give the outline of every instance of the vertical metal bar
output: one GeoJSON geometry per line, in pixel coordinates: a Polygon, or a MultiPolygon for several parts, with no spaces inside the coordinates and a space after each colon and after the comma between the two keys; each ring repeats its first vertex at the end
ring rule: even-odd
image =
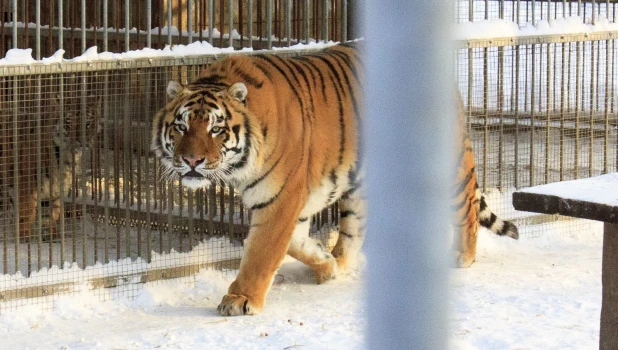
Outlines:
{"type": "MultiPolygon", "coordinates": [[[[213,34],[214,24],[214,0],[209,0],[209,9],[208,7],[209,15],[209,24],[208,29],[209,35],[208,33],[209,42],[212,46],[213,42],[213,34]]],[[[169,20],[171,23],[171,16],[170,14],[170,20],[169,20]]],[[[170,40],[170,45],[171,43],[171,38],[170,40]]],[[[171,13],[171,8],[170,11],[171,13]]]]}
{"type": "Polygon", "coordinates": [[[561,89],[560,94],[561,98],[560,115],[560,146],[559,172],[560,174],[559,181],[564,181],[565,163],[565,127],[566,107],[567,109],[566,103],[568,98],[566,95],[566,87],[565,74],[567,73],[566,62],[566,52],[565,45],[564,41],[561,45],[562,54],[561,61],[561,89]]]}
{"type": "Polygon", "coordinates": [[[125,0],[125,31],[124,35],[125,45],[125,52],[131,51],[130,50],[130,0],[125,0]]]}
{"type": "Polygon", "coordinates": [[[123,154],[123,194],[125,206],[125,231],[126,257],[131,257],[131,227],[130,222],[131,218],[130,213],[131,199],[130,187],[132,184],[132,178],[130,162],[130,158],[132,153],[131,144],[131,121],[129,112],[131,109],[130,92],[131,80],[127,70],[123,73],[124,79],[123,104],[124,102],[123,115],[123,138],[124,140],[122,148],[123,154]]]}
{"type": "Polygon", "coordinates": [[[267,45],[267,49],[271,49],[272,47],[272,22],[273,12],[272,14],[273,8],[273,0],[266,0],[266,27],[267,45]]]}
{"type": "Polygon", "coordinates": [[[233,43],[234,15],[234,0],[230,0],[228,1],[229,7],[228,19],[229,23],[229,28],[228,33],[229,31],[229,47],[234,47],[233,43]]]}
{"type": "Polygon", "coordinates": [[[107,263],[110,261],[109,250],[109,237],[107,228],[110,227],[110,215],[109,211],[111,203],[110,199],[110,180],[112,176],[111,170],[112,166],[110,158],[108,154],[110,149],[110,142],[109,137],[111,125],[109,111],[109,86],[110,70],[103,71],[103,81],[102,120],[103,127],[102,131],[103,135],[103,147],[104,153],[103,157],[104,169],[104,188],[103,192],[104,196],[104,218],[105,222],[104,253],[104,262],[107,263]]]}
{"type": "MultiPolygon", "coordinates": [[[[444,96],[453,96],[452,87],[444,86],[453,70],[450,65],[452,58],[451,51],[439,44],[447,42],[452,3],[447,1],[386,1],[366,1],[368,52],[365,65],[373,68],[367,71],[367,119],[366,161],[373,166],[367,168],[368,199],[374,210],[367,224],[367,231],[399,232],[389,237],[378,240],[367,240],[365,250],[373,265],[367,270],[368,308],[367,344],[369,349],[447,349],[448,338],[446,328],[437,329],[436,325],[446,324],[447,282],[445,268],[446,246],[438,244],[442,236],[427,237],[423,234],[440,215],[445,215],[448,201],[446,188],[439,184],[449,178],[451,171],[445,168],[451,156],[445,147],[451,143],[441,143],[439,148],[432,148],[432,154],[418,153],[400,163],[396,160],[408,151],[426,147],[431,143],[429,131],[441,130],[454,122],[449,116],[455,116],[451,102],[439,105],[444,96]],[[399,305],[401,318],[390,317],[388,308],[396,294],[409,296],[405,305],[399,305]],[[408,33],[420,33],[427,20],[439,29],[427,35],[408,35],[408,33]],[[393,55],[412,58],[399,68],[387,60],[393,55]],[[384,106],[388,106],[387,115],[399,116],[424,114],[423,118],[376,118],[384,113],[384,106]],[[423,204],[414,201],[417,195],[425,195],[431,188],[439,191],[423,204]],[[384,157],[381,147],[403,147],[384,157]],[[388,84],[407,87],[394,94],[388,90],[388,84]],[[432,87],[405,83],[411,79],[428,82],[432,87]],[[424,179],[409,186],[403,184],[405,178],[424,179]],[[387,19],[388,27],[394,29],[385,36],[383,19],[387,19]],[[402,274],[393,269],[398,265],[404,267],[407,272],[402,274]],[[391,218],[404,216],[405,224],[391,218]],[[432,177],[439,172],[444,179],[432,177]],[[384,145],[385,138],[392,146],[384,145]],[[414,137],[408,134],[414,129],[414,137]],[[385,176],[391,179],[383,182],[385,176]]],[[[449,136],[439,133],[440,140],[448,140],[449,136]]]]}
{"type": "Polygon", "coordinates": [[[17,0],[12,0],[12,41],[13,41],[12,45],[13,49],[18,47],[17,42],[17,24],[16,26],[17,20],[17,0]]]}
{"type": "MultiPolygon", "coordinates": [[[[514,186],[518,189],[520,184],[519,181],[519,123],[520,101],[519,102],[520,91],[520,79],[521,45],[516,46],[515,59],[515,104],[515,114],[514,157],[514,165],[515,169],[514,174],[514,186]]],[[[525,94],[524,97],[525,100],[525,94]]]]}
{"type": "Polygon", "coordinates": [[[474,0],[468,0],[468,8],[469,12],[468,16],[469,16],[468,20],[469,22],[473,22],[474,20],[474,0]]]}
{"type": "Polygon", "coordinates": [[[228,187],[229,195],[228,199],[229,201],[228,205],[229,207],[228,218],[228,222],[229,228],[228,226],[229,235],[230,237],[234,237],[234,215],[235,211],[234,200],[234,189],[231,185],[229,186],[228,187]]]}
{"type": "Polygon", "coordinates": [[[519,25],[521,20],[520,15],[521,4],[520,1],[522,0],[517,0],[516,3],[516,11],[517,15],[516,19],[516,23],[519,25]]]}
{"type": "MultiPolygon", "coordinates": [[[[537,1],[533,0],[531,2],[531,8],[532,24],[535,25],[536,25],[536,2],[537,1]]],[[[534,48],[533,46],[533,50],[534,52],[534,48]]]]}
{"type": "Polygon", "coordinates": [[[329,0],[322,0],[322,40],[326,43],[329,39],[328,31],[329,29],[329,0]]]}
{"type": "MultiPolygon", "coordinates": [[[[193,39],[193,0],[187,0],[187,42],[188,44],[192,43],[193,39]]],[[[179,16],[183,16],[180,10],[179,12],[179,16]]],[[[181,31],[181,28],[178,29],[181,31]]]]}
{"type": "MultiPolygon", "coordinates": [[[[43,179],[42,176],[42,159],[41,154],[43,150],[43,146],[41,140],[42,133],[41,116],[42,85],[41,76],[37,74],[36,101],[36,163],[37,169],[36,173],[37,191],[42,188],[43,179]]],[[[43,243],[41,199],[37,196],[36,206],[37,208],[37,219],[39,224],[37,228],[37,271],[40,271],[42,267],[42,247],[43,243]]],[[[39,34],[40,34],[40,0],[37,0],[37,28],[39,28],[39,34]]],[[[53,229],[51,225],[54,224],[50,219],[49,226],[50,234],[53,229]]],[[[41,35],[36,35],[39,40],[41,35]]],[[[52,240],[50,236],[50,245],[52,240]]],[[[49,208],[53,208],[51,204],[49,208]]]]}
{"type": "MultiPolygon", "coordinates": [[[[152,260],[152,233],[151,210],[152,210],[151,203],[151,186],[150,182],[147,182],[145,187],[146,217],[146,237],[147,241],[146,246],[146,260],[151,263],[152,260]]],[[[146,73],[145,89],[146,93],[145,100],[145,114],[150,117],[151,114],[152,74],[151,70],[147,70],[146,73]]],[[[144,141],[144,145],[141,146],[146,150],[143,154],[145,164],[144,169],[144,178],[149,179],[153,178],[150,173],[150,157],[147,156],[150,142],[147,132],[144,141]]],[[[150,130],[150,126],[149,128],[146,130],[150,130]]],[[[155,184],[154,188],[156,188],[155,184]]]]}
{"type": "Polygon", "coordinates": [[[194,195],[195,191],[191,189],[187,189],[187,200],[188,222],[188,240],[189,238],[188,252],[192,249],[194,242],[195,225],[194,208],[195,207],[194,202],[194,195]]]}
{"type": "Polygon", "coordinates": [[[108,10],[109,12],[108,5],[108,0],[103,0],[103,51],[105,52],[109,51],[108,44],[108,10]]]}
{"type": "MultiPolygon", "coordinates": [[[[589,157],[588,161],[589,167],[588,176],[593,177],[594,155],[594,133],[595,129],[594,127],[595,107],[599,107],[595,103],[595,97],[598,98],[597,94],[598,74],[599,50],[598,52],[599,41],[590,41],[591,49],[591,78],[590,82],[589,105],[589,126],[590,130],[589,149],[589,157]],[[595,60],[597,65],[595,70],[595,60]],[[596,45],[597,50],[594,49],[596,45]]],[[[592,12],[594,13],[594,7],[592,12]]]]}
{"type": "Polygon", "coordinates": [[[87,47],[86,46],[86,0],[82,0],[81,3],[81,33],[82,49],[81,53],[85,52],[87,47]]]}
{"type": "MultiPolygon", "coordinates": [[[[604,104],[604,130],[605,134],[604,143],[604,152],[603,169],[603,173],[605,174],[609,173],[609,139],[610,135],[609,112],[609,102],[610,90],[609,86],[610,76],[610,64],[614,63],[610,61],[610,40],[605,40],[605,80],[604,97],[605,95],[604,104]]],[[[609,5],[610,4],[606,3],[607,9],[609,9],[609,5]]]]}
{"type": "MultiPolygon", "coordinates": [[[[12,156],[13,166],[13,192],[14,190],[13,200],[15,235],[15,271],[20,271],[20,213],[19,182],[19,138],[18,105],[18,100],[19,96],[18,87],[19,82],[16,76],[13,79],[13,123],[12,127],[13,131],[13,152],[12,156]]],[[[16,8],[13,13],[16,14],[16,8]]],[[[15,29],[15,20],[13,23],[15,29]]],[[[16,5],[16,0],[14,2],[16,5]]]]}
{"type": "Polygon", "coordinates": [[[304,9],[304,16],[303,14],[304,20],[303,18],[304,26],[304,38],[305,44],[309,43],[310,35],[310,22],[309,17],[311,12],[310,11],[310,0],[305,0],[304,9]]]}
{"type": "Polygon", "coordinates": [[[341,41],[344,42],[348,40],[348,35],[347,31],[348,21],[347,23],[348,17],[348,12],[347,10],[348,4],[347,0],[341,0],[341,10],[342,8],[341,15],[341,41]]]}
{"type": "Polygon", "coordinates": [[[483,169],[482,184],[483,192],[485,192],[488,186],[487,180],[488,170],[489,128],[489,122],[488,118],[489,110],[488,104],[489,94],[489,61],[488,48],[484,48],[483,51],[483,110],[484,122],[483,145],[483,169]]]}
{"type": "Polygon", "coordinates": [[[247,19],[247,26],[248,30],[247,33],[249,42],[248,45],[251,49],[253,46],[253,2],[252,0],[248,0],[247,3],[247,14],[248,12],[247,19]]]}
{"type": "Polygon", "coordinates": [[[285,0],[285,30],[286,44],[288,47],[292,45],[292,34],[291,30],[292,12],[292,1],[290,0],[285,0]]]}
{"type": "Polygon", "coordinates": [[[488,0],[484,0],[484,19],[487,20],[489,19],[489,2],[488,0]]]}
{"type": "MultiPolygon", "coordinates": [[[[80,221],[81,225],[80,233],[82,237],[82,268],[87,267],[87,256],[88,258],[86,223],[85,217],[87,212],[86,203],[88,197],[87,193],[86,168],[86,162],[82,160],[80,162],[80,179],[78,180],[81,186],[81,192],[80,196],[82,217],[80,221]]],[[[87,111],[86,113],[87,105],[87,80],[86,73],[82,73],[81,76],[80,110],[81,128],[79,132],[82,146],[86,147],[87,143],[86,127],[87,111]]],[[[77,236],[75,232],[73,236],[77,236]]]]}
{"type": "Polygon", "coordinates": [[[592,24],[596,24],[596,15],[595,10],[596,0],[591,0],[591,4],[592,8],[591,12],[592,20],[592,24]]]}
{"type": "Polygon", "coordinates": [[[577,47],[577,62],[575,65],[575,164],[574,168],[575,172],[575,179],[579,179],[579,150],[580,146],[579,141],[579,119],[580,115],[581,89],[581,79],[580,75],[581,73],[582,53],[581,40],[576,43],[577,47]]]}
{"type": "Polygon", "coordinates": [[[535,156],[534,130],[535,128],[535,109],[536,85],[536,44],[532,44],[532,58],[531,60],[532,68],[530,76],[531,81],[530,104],[531,111],[530,130],[530,149],[529,172],[529,185],[530,187],[534,186],[535,156]]]}
{"type": "MultiPolygon", "coordinates": [[[[36,0],[36,8],[35,12],[36,20],[36,39],[35,37],[36,45],[36,54],[35,59],[40,61],[41,57],[41,5],[40,0],[36,0]]],[[[39,258],[40,260],[40,255],[39,258]]]]}
{"type": "Polygon", "coordinates": [[[547,50],[546,55],[547,62],[546,73],[546,94],[547,98],[546,105],[546,124],[545,147],[545,166],[544,183],[549,183],[550,181],[549,177],[550,171],[550,150],[551,142],[550,144],[551,119],[551,115],[552,107],[551,103],[552,99],[552,91],[550,82],[552,73],[551,68],[552,57],[551,54],[551,44],[548,43],[546,47],[547,50]]]}
{"type": "Polygon", "coordinates": [[[146,22],[147,37],[146,40],[146,47],[151,48],[152,46],[152,0],[146,0],[146,17],[147,15],[146,22]]]}
{"type": "MultiPolygon", "coordinates": [[[[171,30],[172,26],[172,15],[173,11],[172,4],[172,0],[167,0],[168,7],[167,8],[167,44],[171,46],[172,44],[172,34],[171,30]]],[[[210,0],[211,2],[214,0],[210,0]]],[[[178,30],[180,31],[180,27],[178,30]]]]}

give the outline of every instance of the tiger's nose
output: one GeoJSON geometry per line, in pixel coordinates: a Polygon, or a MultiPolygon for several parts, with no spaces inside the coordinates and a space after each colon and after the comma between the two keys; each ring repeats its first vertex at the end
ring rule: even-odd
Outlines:
{"type": "Polygon", "coordinates": [[[190,156],[182,156],[183,161],[189,165],[190,167],[194,168],[205,161],[205,158],[200,158],[192,155],[190,156]]]}

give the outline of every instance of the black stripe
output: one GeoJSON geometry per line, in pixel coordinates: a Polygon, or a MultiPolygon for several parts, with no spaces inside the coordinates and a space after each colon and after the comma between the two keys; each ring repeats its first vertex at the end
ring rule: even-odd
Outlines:
{"type": "Polygon", "coordinates": [[[481,225],[489,229],[490,229],[497,219],[497,216],[493,213],[491,213],[491,215],[489,219],[481,219],[480,222],[481,225]]]}
{"type": "Polygon", "coordinates": [[[253,205],[250,210],[258,210],[263,209],[267,207],[273,203],[280,195],[284,189],[287,185],[287,177],[279,191],[272,197],[266,201],[258,204],[253,205]]]}
{"type": "Polygon", "coordinates": [[[306,217],[300,217],[298,220],[298,222],[305,222],[309,219],[306,217]]]}
{"type": "Polygon", "coordinates": [[[354,237],[354,236],[344,231],[341,231],[340,229],[339,234],[340,235],[344,236],[351,239],[355,238],[354,237]]]}
{"type": "Polygon", "coordinates": [[[463,192],[475,173],[475,167],[472,167],[465,178],[461,181],[457,182],[456,185],[458,185],[457,189],[453,192],[456,194],[463,192]]]}
{"type": "Polygon", "coordinates": [[[250,184],[245,188],[245,191],[254,187],[259,183],[262,181],[276,168],[280,161],[282,157],[281,155],[279,158],[270,169],[257,179],[250,184]]]}
{"type": "Polygon", "coordinates": [[[314,62],[312,62],[307,56],[303,56],[298,58],[300,60],[304,62],[308,65],[313,68],[313,71],[317,72],[321,83],[321,90],[323,98],[324,101],[327,102],[327,98],[325,88],[326,90],[326,83],[321,71],[318,66],[316,66],[314,62]]]}
{"type": "Polygon", "coordinates": [[[356,212],[351,210],[343,210],[345,211],[340,211],[340,217],[341,219],[345,218],[349,216],[356,215],[356,212]]]}
{"type": "Polygon", "coordinates": [[[235,68],[234,71],[243,81],[244,82],[255,87],[259,89],[263,86],[263,82],[258,80],[244,71],[240,70],[239,68],[235,68]]]}

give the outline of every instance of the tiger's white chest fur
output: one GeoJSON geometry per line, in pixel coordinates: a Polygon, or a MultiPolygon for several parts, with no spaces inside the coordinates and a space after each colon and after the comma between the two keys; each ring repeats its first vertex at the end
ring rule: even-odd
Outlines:
{"type": "Polygon", "coordinates": [[[334,177],[327,177],[323,178],[319,186],[311,190],[307,202],[301,212],[300,217],[309,217],[317,213],[326,207],[332,204],[340,198],[342,194],[350,188],[349,180],[345,172],[340,172],[334,177]]]}

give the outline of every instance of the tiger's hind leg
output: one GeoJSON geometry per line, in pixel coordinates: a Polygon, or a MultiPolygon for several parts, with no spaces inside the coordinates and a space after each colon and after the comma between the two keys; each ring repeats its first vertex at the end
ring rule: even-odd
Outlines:
{"type": "Polygon", "coordinates": [[[339,233],[337,243],[331,252],[336,259],[338,268],[340,272],[344,272],[349,268],[353,268],[357,262],[357,256],[363,244],[365,235],[366,209],[365,199],[361,188],[357,188],[343,195],[339,201],[340,210],[339,233]]]}
{"type": "Polygon", "coordinates": [[[470,220],[460,226],[454,226],[455,232],[454,242],[455,248],[455,264],[461,268],[470,267],[475,260],[477,240],[479,227],[479,222],[470,220]]]}
{"type": "Polygon", "coordinates": [[[289,255],[307,265],[313,269],[317,283],[320,284],[336,277],[337,271],[337,262],[331,253],[323,243],[319,240],[309,237],[310,220],[307,218],[300,218],[296,226],[288,250],[289,255]]]}

